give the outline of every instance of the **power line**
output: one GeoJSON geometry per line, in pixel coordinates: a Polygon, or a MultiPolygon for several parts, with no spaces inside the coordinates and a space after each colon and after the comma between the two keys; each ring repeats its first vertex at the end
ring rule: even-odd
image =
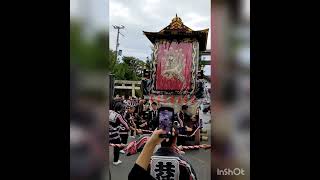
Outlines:
{"type": "Polygon", "coordinates": [[[120,31],[119,34],[123,36],[124,37],[126,36],[124,35],[123,35],[120,31]]]}

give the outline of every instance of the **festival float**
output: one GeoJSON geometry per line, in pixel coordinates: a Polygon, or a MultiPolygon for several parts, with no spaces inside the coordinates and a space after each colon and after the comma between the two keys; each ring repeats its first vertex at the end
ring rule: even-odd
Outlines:
{"type": "Polygon", "coordinates": [[[144,78],[141,83],[141,86],[144,97],[149,100],[150,104],[155,101],[161,106],[170,107],[174,108],[176,114],[180,111],[182,105],[188,105],[190,114],[194,117],[189,127],[196,127],[192,133],[192,140],[197,146],[200,142],[200,130],[202,126],[199,117],[199,112],[200,100],[204,95],[203,80],[202,82],[203,72],[200,63],[201,59],[200,56],[201,52],[206,50],[208,34],[209,29],[206,29],[195,31],[188,27],[182,22],[181,18],[176,15],[172,20],[170,24],[158,32],[149,32],[143,31],[144,35],[150,40],[153,45],[153,51],[150,68],[144,70],[144,78]]]}

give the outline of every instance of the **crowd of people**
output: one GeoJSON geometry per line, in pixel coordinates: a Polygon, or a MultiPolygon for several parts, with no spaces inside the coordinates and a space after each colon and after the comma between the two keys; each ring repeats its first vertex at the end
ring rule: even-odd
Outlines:
{"type": "MultiPolygon", "coordinates": [[[[156,151],[155,155],[164,156],[172,156],[178,158],[179,165],[183,170],[180,174],[176,175],[172,174],[174,176],[183,177],[180,179],[196,179],[194,171],[190,163],[189,163],[180,155],[182,154],[177,147],[179,145],[185,145],[186,137],[179,137],[178,134],[186,134],[184,135],[192,134],[199,125],[197,119],[198,114],[194,115],[189,114],[187,105],[182,105],[181,110],[176,113],[173,130],[175,135],[173,135],[165,140],[157,136],[163,132],[163,130],[159,129],[158,116],[159,118],[158,111],[159,106],[157,102],[152,102],[151,104],[143,97],[139,98],[131,97],[126,98],[123,96],[116,95],[111,105],[109,112],[109,142],[115,144],[128,144],[128,137],[134,139],[141,135],[146,134],[150,135],[140,154],[134,167],[130,173],[129,178],[134,177],[142,171],[146,171],[146,174],[150,174],[151,167],[150,164],[150,158],[154,151],[155,146],[161,142],[161,147],[156,151]]],[[[114,155],[113,164],[118,165],[122,163],[119,159],[119,154],[124,153],[120,146],[114,146],[114,155]]]]}

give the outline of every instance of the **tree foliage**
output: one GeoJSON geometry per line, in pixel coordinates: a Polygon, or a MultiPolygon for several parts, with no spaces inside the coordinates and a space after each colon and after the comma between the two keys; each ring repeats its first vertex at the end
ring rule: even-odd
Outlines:
{"type": "Polygon", "coordinates": [[[115,75],[115,79],[122,80],[140,80],[143,74],[143,69],[145,64],[146,63],[141,60],[137,58],[130,56],[123,56],[122,58],[122,62],[116,61],[115,61],[116,57],[115,55],[115,51],[110,50],[110,53],[114,54],[109,57],[114,58],[114,60],[116,63],[113,69],[113,74],[115,75]]]}

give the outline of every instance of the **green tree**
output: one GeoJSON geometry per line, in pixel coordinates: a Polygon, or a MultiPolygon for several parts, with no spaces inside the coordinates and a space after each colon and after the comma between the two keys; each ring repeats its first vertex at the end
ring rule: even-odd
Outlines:
{"type": "Polygon", "coordinates": [[[141,78],[142,76],[143,70],[146,63],[139,59],[134,57],[128,56],[130,57],[124,56],[122,60],[124,60],[122,61],[128,65],[131,72],[134,73],[137,78],[141,78]]]}

